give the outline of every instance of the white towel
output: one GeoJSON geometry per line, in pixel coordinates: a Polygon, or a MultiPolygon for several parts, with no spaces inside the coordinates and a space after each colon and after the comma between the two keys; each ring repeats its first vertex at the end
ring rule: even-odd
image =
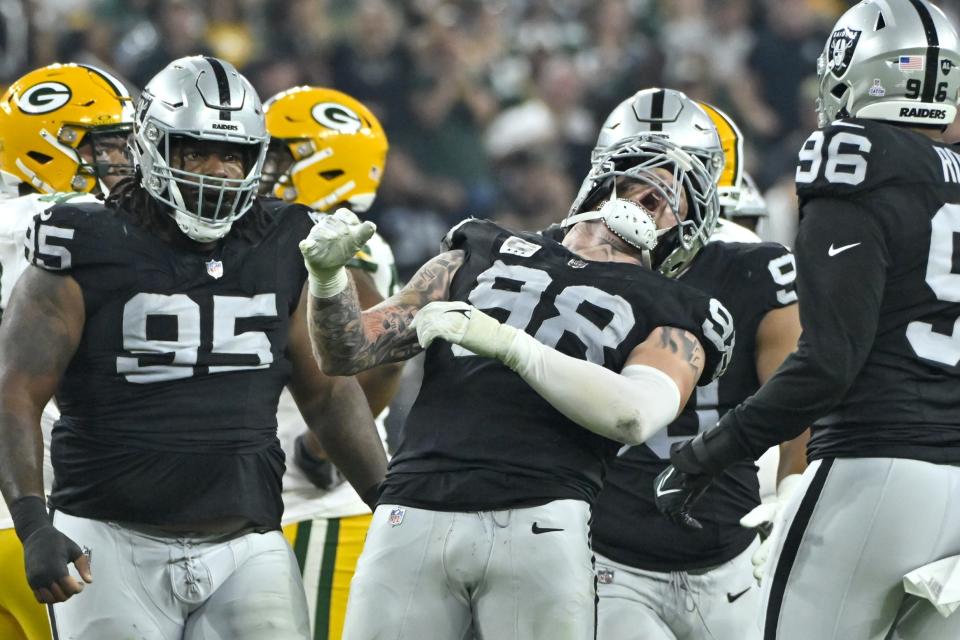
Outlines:
{"type": "Polygon", "coordinates": [[[904,576],[903,581],[906,592],[928,600],[934,605],[940,614],[946,618],[960,607],[960,556],[952,556],[929,564],[914,570],[904,576]]]}

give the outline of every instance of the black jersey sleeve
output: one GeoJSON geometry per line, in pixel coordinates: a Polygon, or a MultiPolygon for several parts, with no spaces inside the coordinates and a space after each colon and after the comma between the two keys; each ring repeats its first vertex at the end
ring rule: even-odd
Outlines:
{"type": "Polygon", "coordinates": [[[753,396],[723,417],[719,426],[734,430],[733,435],[749,455],[756,458],[771,446],[796,436],[840,401],[861,368],[870,350],[876,332],[889,258],[883,231],[876,219],[866,208],[848,199],[817,198],[805,204],[797,244],[799,297],[804,301],[800,309],[803,332],[796,352],[789,357],[770,381],[753,396]]]}
{"type": "Polygon", "coordinates": [[[100,249],[103,245],[104,230],[100,224],[103,215],[108,215],[104,207],[98,204],[80,205],[61,204],[35,215],[27,233],[25,249],[27,259],[31,264],[50,271],[71,271],[76,268],[94,263],[105,258],[100,249]]]}
{"type": "Polygon", "coordinates": [[[797,270],[795,257],[789,249],[777,243],[764,242],[756,244],[744,245],[745,276],[746,295],[758,297],[761,302],[758,307],[765,311],[784,307],[796,303],[798,299],[796,288],[797,270]]]}

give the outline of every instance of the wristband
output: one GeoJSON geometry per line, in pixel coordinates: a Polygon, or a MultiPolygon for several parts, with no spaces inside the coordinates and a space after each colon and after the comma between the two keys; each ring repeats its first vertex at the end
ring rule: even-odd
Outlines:
{"type": "Polygon", "coordinates": [[[36,531],[46,526],[52,526],[46,507],[45,500],[38,496],[28,495],[15,500],[10,506],[10,511],[18,538],[23,543],[36,531]]]}
{"type": "Polygon", "coordinates": [[[338,267],[336,270],[322,278],[315,276],[312,272],[309,276],[309,291],[311,295],[317,298],[331,298],[343,292],[349,285],[349,277],[344,267],[338,267]]]}

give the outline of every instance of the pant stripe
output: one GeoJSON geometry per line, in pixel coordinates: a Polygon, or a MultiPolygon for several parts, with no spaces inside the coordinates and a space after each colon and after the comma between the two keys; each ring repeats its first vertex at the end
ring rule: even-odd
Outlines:
{"type": "Polygon", "coordinates": [[[775,640],[787,582],[801,545],[804,534],[823,489],[834,459],[823,459],[803,498],[787,533],[773,576],[766,612],[764,627],[764,640],[775,640]]]}
{"type": "Polygon", "coordinates": [[[297,524],[296,536],[294,544],[294,552],[302,576],[304,570],[312,525],[312,521],[306,520],[297,524]]]}
{"type": "Polygon", "coordinates": [[[321,564],[318,589],[316,596],[316,610],[314,628],[314,640],[327,640],[329,635],[330,615],[330,606],[332,595],[333,580],[339,535],[340,519],[335,518],[328,520],[326,534],[323,546],[323,558],[321,564]]]}

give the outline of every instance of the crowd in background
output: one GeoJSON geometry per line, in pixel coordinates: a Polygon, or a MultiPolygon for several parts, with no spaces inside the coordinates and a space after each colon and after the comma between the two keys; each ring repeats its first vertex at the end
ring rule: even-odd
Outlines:
{"type": "MultiPolygon", "coordinates": [[[[644,86],[670,86],[724,109],[740,124],[746,139],[746,166],[767,196],[773,216],[763,234],[789,244],[795,232],[793,177],[796,153],[806,135],[815,128],[816,60],[837,16],[852,2],[829,0],[225,0],[198,2],[177,0],[0,0],[1,85],[32,68],[55,61],[87,62],[109,68],[138,88],[172,59],[191,54],[214,54],[232,62],[251,79],[263,99],[299,83],[331,86],[359,98],[380,117],[392,146],[380,195],[370,214],[392,245],[403,277],[436,252],[439,238],[454,223],[468,215],[494,218],[513,228],[540,229],[564,216],[589,165],[589,154],[604,116],[621,100],[644,86]]],[[[938,3],[956,19],[959,0],[938,3]]]]}

